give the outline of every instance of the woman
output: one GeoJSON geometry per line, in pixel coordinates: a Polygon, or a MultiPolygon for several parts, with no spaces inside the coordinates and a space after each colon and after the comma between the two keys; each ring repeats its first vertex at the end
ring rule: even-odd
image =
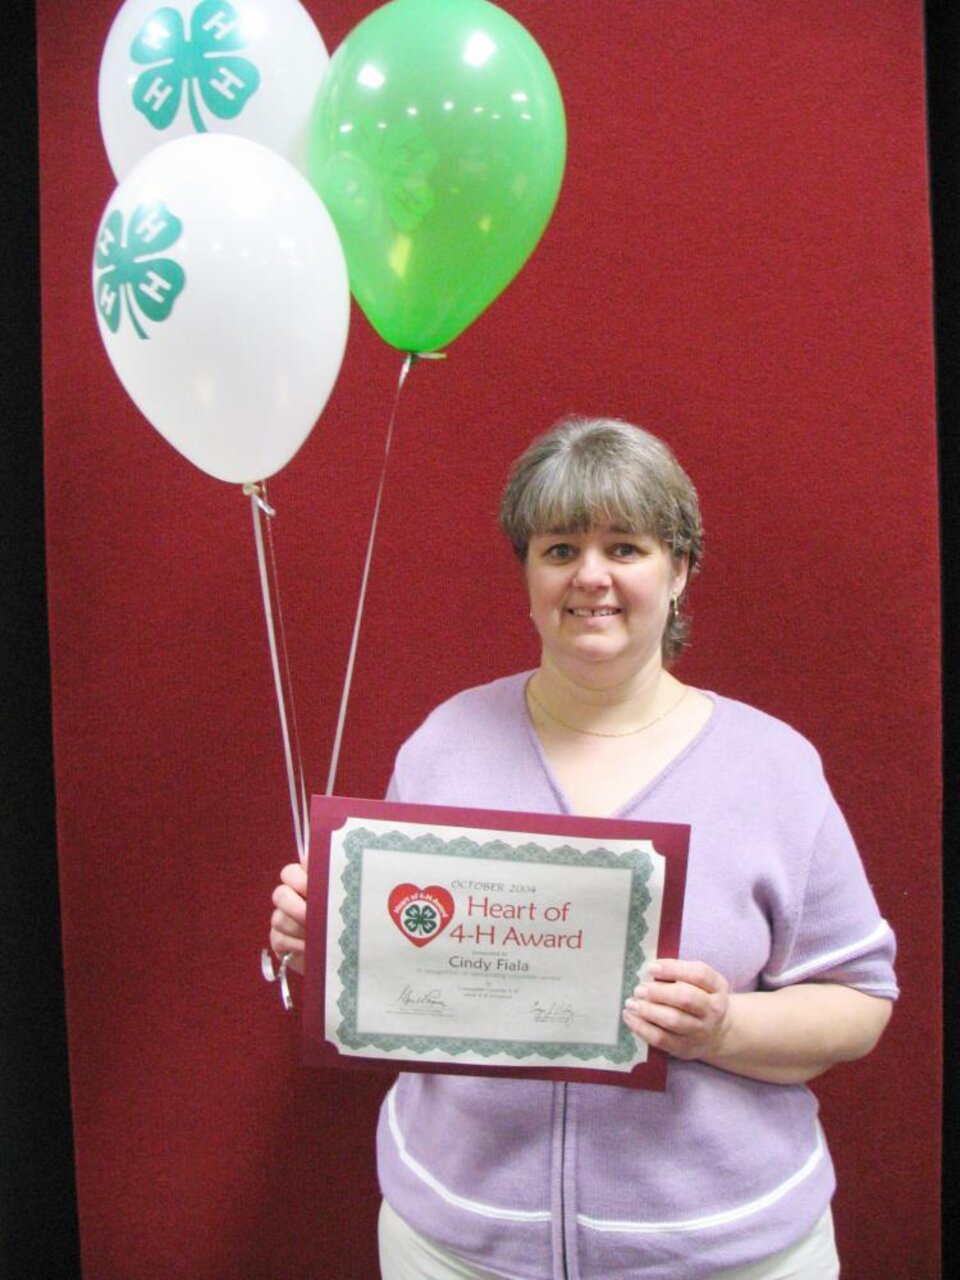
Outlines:
{"type": "MultiPolygon", "coordinates": [[[[643,430],[618,421],[569,419],[533,444],[513,467],[499,518],[522,564],[542,651],[538,669],[460,693],[434,711],[400,751],[388,795],[395,800],[690,823],[691,837],[680,959],[652,963],[622,1013],[632,1033],[672,1055],[666,1091],[423,1073],[401,1075],[382,1109],[378,1146],[382,1190],[381,1264],[386,1280],[443,1280],[447,1277],[599,1278],[821,1280],[839,1274],[829,1209],[835,1178],[807,1082],[834,1064],[869,1053],[885,1027],[895,996],[892,932],[880,917],[853,843],[811,746],[786,725],[740,703],[684,686],[667,668],[684,644],[684,596],[702,555],[701,523],[695,489],[666,446],[643,430]]],[[[288,866],[274,895],[271,946],[301,964],[306,873],[288,866]]]]}

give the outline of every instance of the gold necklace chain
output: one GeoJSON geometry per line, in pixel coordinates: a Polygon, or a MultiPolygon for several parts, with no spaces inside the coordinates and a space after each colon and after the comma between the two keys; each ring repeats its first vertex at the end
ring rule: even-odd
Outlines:
{"type": "Polygon", "coordinates": [[[638,727],[632,729],[615,732],[591,730],[574,726],[561,719],[546,708],[533,691],[532,682],[528,682],[526,690],[530,698],[543,714],[556,723],[569,731],[580,734],[610,738],[614,738],[635,735],[651,727],[666,718],[677,708],[687,695],[689,691],[689,686],[685,687],[679,698],[664,711],[638,727]]]}

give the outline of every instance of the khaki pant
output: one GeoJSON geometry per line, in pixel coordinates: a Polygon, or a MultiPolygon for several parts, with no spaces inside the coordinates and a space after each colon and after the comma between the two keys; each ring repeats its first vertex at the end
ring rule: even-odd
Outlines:
{"type": "MultiPolygon", "coordinates": [[[[382,1280],[511,1280],[503,1274],[479,1269],[416,1232],[383,1201],[379,1225],[380,1262],[382,1280]]],[[[752,1264],[723,1270],[715,1274],[714,1280],[838,1280],[839,1264],[835,1246],[832,1216],[829,1208],[813,1229],[799,1241],[785,1250],[752,1264]]]]}

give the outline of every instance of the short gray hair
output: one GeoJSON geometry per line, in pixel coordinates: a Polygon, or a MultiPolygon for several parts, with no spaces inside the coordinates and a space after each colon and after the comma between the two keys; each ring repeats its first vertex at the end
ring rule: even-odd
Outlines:
{"type": "MultiPolygon", "coordinates": [[[[696,489],[666,444],[647,430],[616,419],[569,416],[534,441],[514,463],[501,501],[499,524],[521,562],[525,562],[531,537],[548,532],[583,532],[603,523],[619,530],[656,537],[677,562],[687,560],[688,582],[698,568],[703,556],[703,531],[696,489]]],[[[671,614],[662,640],[665,661],[678,656],[685,644],[690,624],[679,606],[671,614]]]]}

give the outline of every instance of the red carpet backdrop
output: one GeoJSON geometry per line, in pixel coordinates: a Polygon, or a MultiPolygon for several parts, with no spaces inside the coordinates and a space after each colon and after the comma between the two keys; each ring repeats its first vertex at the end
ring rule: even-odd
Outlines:
{"type": "MultiPolygon", "coordinates": [[[[338,782],[342,794],[381,796],[396,747],[436,702],[458,689],[534,663],[536,653],[516,566],[493,526],[506,466],[532,435],[568,410],[636,419],[669,439],[699,485],[708,533],[707,563],[693,589],[694,643],[678,674],[781,715],[815,740],[900,944],[901,1005],[878,1052],[817,1084],[840,1178],[835,1211],[847,1280],[924,1280],[938,1275],[939,1108],[938,583],[929,232],[920,0],[506,0],[552,64],[567,109],[568,161],[558,204],[539,246],[517,278],[435,362],[415,365],[401,399],[338,782]]],[[[115,0],[39,0],[44,361],[50,602],[60,865],[82,1249],[87,1280],[254,1280],[376,1276],[373,1129],[383,1078],[301,1070],[297,1015],[285,1016],[258,968],[277,871],[295,853],[247,502],[239,488],[195,469],[142,418],[116,379],[98,335],[89,282],[94,233],[116,183],[98,129],[97,78],[115,0]]],[[[312,789],[324,787],[389,412],[402,360],[354,305],[343,364],[315,431],[270,486],[277,557],[305,767],[312,789]]],[[[374,6],[355,0],[305,0],[330,53],[374,6]]],[[[248,376],[255,344],[237,345],[237,377],[248,376]]]]}

